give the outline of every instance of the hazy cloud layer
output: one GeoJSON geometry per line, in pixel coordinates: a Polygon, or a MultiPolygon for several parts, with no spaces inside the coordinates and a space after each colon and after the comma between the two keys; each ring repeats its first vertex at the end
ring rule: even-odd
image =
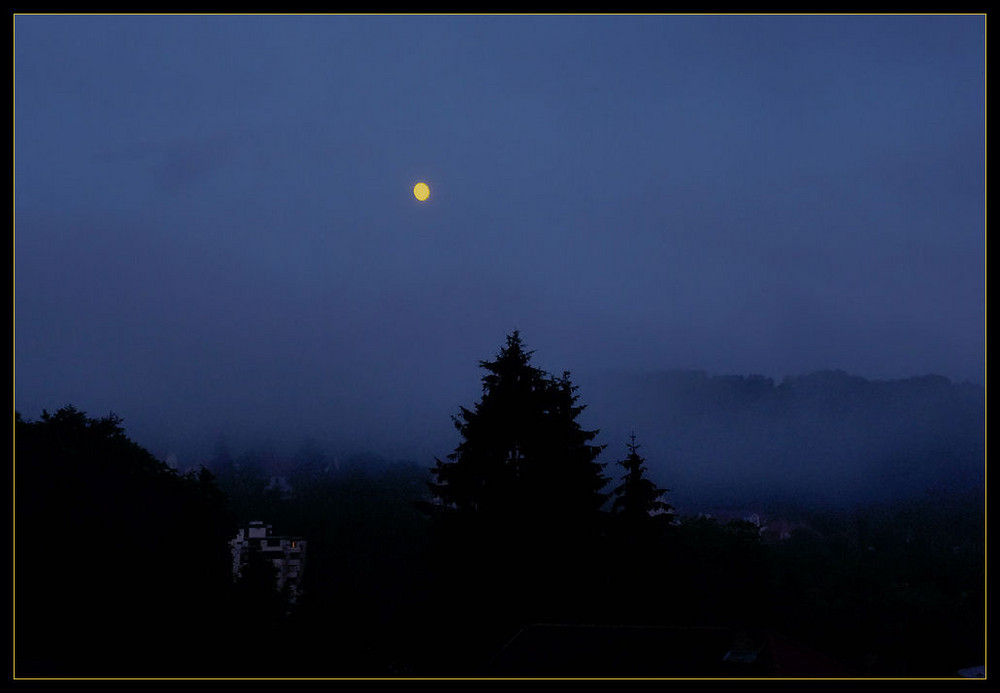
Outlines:
{"type": "Polygon", "coordinates": [[[575,372],[585,402],[597,373],[699,368],[714,373],[784,375],[836,368],[868,378],[901,378],[930,373],[983,384],[985,321],[985,18],[981,16],[691,17],[18,16],[15,20],[15,406],[30,418],[69,402],[94,415],[117,411],[131,436],[156,453],[194,462],[222,435],[247,445],[266,439],[294,444],[306,437],[407,458],[446,454],[455,441],[448,417],[480,394],[477,361],[494,356],[509,331],[518,327],[542,368],[575,372]],[[409,191],[420,178],[431,184],[431,200],[417,204],[409,191]]]}

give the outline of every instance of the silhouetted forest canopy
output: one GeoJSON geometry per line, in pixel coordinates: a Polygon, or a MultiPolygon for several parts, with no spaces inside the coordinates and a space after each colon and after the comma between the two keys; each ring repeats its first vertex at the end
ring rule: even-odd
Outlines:
{"type": "MultiPolygon", "coordinates": [[[[583,396],[567,371],[557,376],[542,370],[516,330],[492,359],[482,361],[482,397],[452,417],[460,443],[432,464],[367,455],[341,457],[314,445],[281,462],[253,451],[235,454],[223,446],[199,468],[184,472],[173,469],[126,436],[123,420],[113,414],[96,419],[70,406],[15,422],[15,674],[19,677],[182,677],[735,676],[856,676],[955,677],[959,669],[985,663],[985,500],[983,471],[967,461],[985,454],[962,430],[967,420],[951,409],[953,435],[936,438],[932,446],[897,461],[908,470],[893,492],[863,494],[839,504],[728,492],[696,508],[674,502],[680,484],[698,474],[675,460],[649,459],[642,441],[663,432],[651,420],[639,421],[623,449],[607,449],[598,430],[582,425],[583,396]],[[309,541],[301,598],[291,607],[281,598],[269,565],[251,561],[236,581],[229,541],[254,519],[309,541]],[[957,461],[956,478],[944,484],[935,450],[957,461]]],[[[847,420],[860,414],[848,403],[868,385],[829,375],[790,381],[785,390],[755,379],[685,381],[696,408],[676,412],[670,430],[728,418],[724,437],[751,430],[760,412],[794,391],[813,405],[797,408],[801,422],[833,407],[847,420]]],[[[885,423],[919,400],[927,412],[968,400],[950,384],[931,380],[907,385],[917,400],[897,398],[888,386],[877,388],[885,423]]],[[[898,481],[880,469],[885,484],[898,481]]]]}

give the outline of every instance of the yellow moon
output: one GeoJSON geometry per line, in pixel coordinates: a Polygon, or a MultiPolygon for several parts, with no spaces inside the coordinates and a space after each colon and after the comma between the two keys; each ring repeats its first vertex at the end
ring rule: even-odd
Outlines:
{"type": "Polygon", "coordinates": [[[430,192],[429,186],[423,182],[418,182],[413,189],[413,193],[416,199],[420,201],[424,201],[428,199],[430,192]]]}

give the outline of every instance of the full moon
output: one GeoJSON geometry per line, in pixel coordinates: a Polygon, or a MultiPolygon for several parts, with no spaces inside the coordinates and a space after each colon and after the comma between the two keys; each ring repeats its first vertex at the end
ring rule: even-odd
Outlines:
{"type": "Polygon", "coordinates": [[[430,192],[429,186],[423,182],[418,182],[413,189],[413,193],[416,199],[420,201],[424,201],[428,199],[430,192]]]}

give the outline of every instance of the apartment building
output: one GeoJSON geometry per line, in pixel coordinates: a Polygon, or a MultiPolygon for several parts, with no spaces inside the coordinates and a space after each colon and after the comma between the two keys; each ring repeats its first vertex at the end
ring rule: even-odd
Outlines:
{"type": "Polygon", "coordinates": [[[275,569],[277,590],[288,595],[289,602],[294,604],[301,595],[301,582],[305,564],[306,552],[306,541],[299,537],[275,535],[271,526],[261,521],[251,521],[247,526],[239,529],[236,537],[229,542],[231,547],[234,579],[239,579],[252,553],[257,552],[272,563],[275,569]]]}

